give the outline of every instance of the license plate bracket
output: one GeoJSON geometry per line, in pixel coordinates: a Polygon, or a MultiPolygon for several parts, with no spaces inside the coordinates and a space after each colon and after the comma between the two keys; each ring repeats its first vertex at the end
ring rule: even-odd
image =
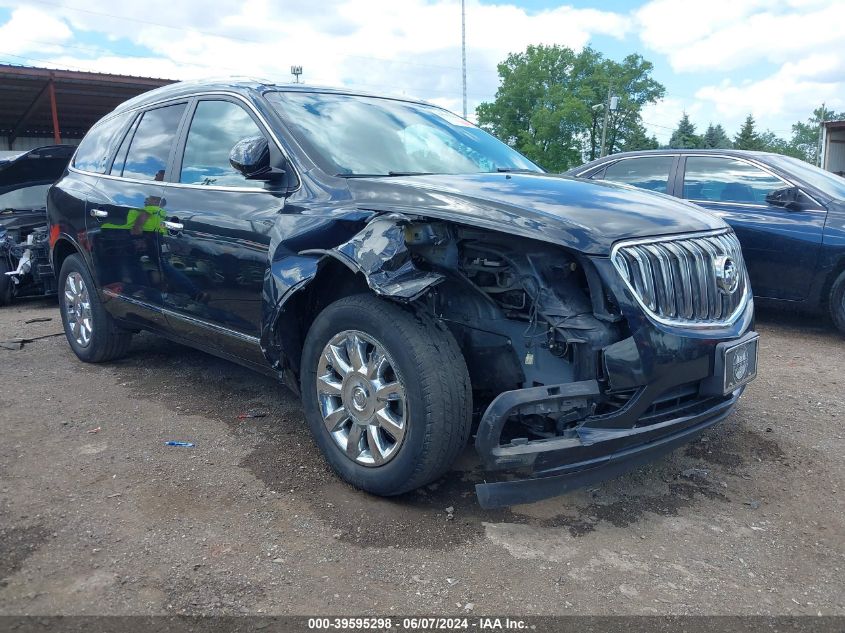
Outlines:
{"type": "Polygon", "coordinates": [[[727,395],[755,379],[757,374],[758,345],[759,335],[755,332],[750,332],[739,340],[721,343],[716,345],[713,376],[703,384],[703,391],[710,394],[727,395]]]}

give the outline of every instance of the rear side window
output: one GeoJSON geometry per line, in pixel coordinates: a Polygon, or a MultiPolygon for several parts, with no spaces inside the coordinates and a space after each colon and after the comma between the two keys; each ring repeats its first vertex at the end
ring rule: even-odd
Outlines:
{"type": "Polygon", "coordinates": [[[140,116],[130,127],[123,139],[118,150],[110,171],[111,176],[112,175],[122,176],[129,147],[129,146],[140,121],[140,116]]]}
{"type": "Polygon", "coordinates": [[[766,195],[770,192],[785,186],[784,182],[753,165],[737,159],[722,157],[691,156],[686,158],[684,181],[684,198],[692,200],[754,204],[766,205],[766,195]]]}
{"type": "Polygon", "coordinates": [[[80,170],[98,173],[105,173],[110,158],[120,139],[120,134],[132,113],[123,113],[96,124],[86,135],[80,144],[73,161],[73,166],[80,170]]]}
{"type": "Polygon", "coordinates": [[[181,170],[180,182],[189,184],[263,187],[261,182],[247,180],[229,164],[229,155],[232,147],[242,139],[263,135],[258,126],[243,108],[231,102],[226,101],[209,100],[199,102],[195,111],[187,138],[181,170]]]}
{"type": "Polygon", "coordinates": [[[163,180],[170,153],[186,103],[157,108],[144,112],[129,146],[122,173],[124,177],[142,180],[163,180]]]}
{"type": "Polygon", "coordinates": [[[614,182],[622,183],[655,192],[668,193],[669,174],[674,160],[673,156],[651,156],[621,160],[608,166],[602,179],[614,182]]]}

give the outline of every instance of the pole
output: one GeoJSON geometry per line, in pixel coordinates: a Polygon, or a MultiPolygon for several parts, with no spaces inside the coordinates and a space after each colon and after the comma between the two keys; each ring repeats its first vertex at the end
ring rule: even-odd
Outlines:
{"type": "Polygon", "coordinates": [[[817,151],[817,158],[816,162],[818,167],[822,167],[824,146],[823,148],[823,134],[825,118],[826,114],[825,107],[825,103],[823,103],[819,125],[819,133],[817,151]]]}
{"type": "Polygon", "coordinates": [[[55,144],[61,144],[61,139],[57,108],[57,104],[54,83],[52,76],[49,82],[48,87],[51,109],[53,129],[54,141],[55,144]]]}
{"type": "Polygon", "coordinates": [[[605,157],[606,134],[609,114],[611,94],[611,88],[609,85],[607,100],[605,104],[605,108],[603,124],[602,129],[602,137],[601,144],[600,157],[605,157]]]}
{"type": "Polygon", "coordinates": [[[467,118],[467,89],[466,66],[466,50],[465,7],[465,0],[461,0],[461,19],[462,41],[462,85],[463,107],[463,117],[467,118]]]}

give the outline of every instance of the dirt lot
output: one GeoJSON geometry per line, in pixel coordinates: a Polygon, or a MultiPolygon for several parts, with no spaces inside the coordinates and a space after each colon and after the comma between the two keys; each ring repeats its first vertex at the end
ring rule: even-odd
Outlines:
{"type": "Polygon", "coordinates": [[[239,367],[149,335],[137,336],[128,359],[98,367],[77,362],[62,335],[54,301],[42,300],[0,309],[0,339],[45,336],[16,350],[0,350],[0,614],[239,614],[246,613],[363,615],[401,613],[620,614],[845,614],[845,520],[842,501],[845,490],[845,341],[821,321],[769,313],[760,314],[761,374],[730,418],[699,441],[650,466],[600,486],[541,503],[485,512],[476,505],[472,485],[481,476],[470,450],[452,474],[423,491],[386,501],[359,492],[333,478],[310,440],[296,400],[273,381],[239,367]],[[267,408],[268,417],[238,420],[238,414],[252,408],[267,408]],[[167,439],[196,442],[195,448],[166,447],[167,439]]]}

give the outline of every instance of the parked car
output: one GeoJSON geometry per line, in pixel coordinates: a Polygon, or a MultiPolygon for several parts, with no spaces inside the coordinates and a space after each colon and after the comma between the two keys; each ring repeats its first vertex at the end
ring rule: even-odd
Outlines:
{"type": "Polygon", "coordinates": [[[732,226],[741,244],[755,296],[766,303],[818,312],[828,311],[837,327],[845,334],[845,179],[797,159],[777,154],[734,150],[655,150],[617,154],[588,163],[566,173],[571,176],[622,183],[688,200],[719,216],[732,226]]]}
{"type": "Polygon", "coordinates": [[[475,490],[485,507],[538,500],[615,474],[684,443],[727,416],[756,372],[757,335],[753,330],[753,302],[737,237],[722,221],[690,204],[628,188],[547,175],[523,156],[453,113],[425,103],[332,90],[236,82],[173,84],[128,101],[93,127],[48,198],[53,263],[59,274],[61,316],[70,347],[83,362],[103,362],[126,354],[133,331],[148,330],[278,377],[300,395],[313,438],[334,470],[350,484],[378,495],[397,495],[427,484],[447,472],[472,435],[483,465],[495,473],[475,490]],[[495,481],[502,470],[522,476],[495,481]]]}
{"type": "Polygon", "coordinates": [[[0,152],[0,306],[10,304],[15,297],[52,295],[56,292],[55,277],[50,264],[49,247],[47,236],[46,201],[48,189],[63,173],[75,149],[67,145],[55,145],[24,151],[0,152]]]}

